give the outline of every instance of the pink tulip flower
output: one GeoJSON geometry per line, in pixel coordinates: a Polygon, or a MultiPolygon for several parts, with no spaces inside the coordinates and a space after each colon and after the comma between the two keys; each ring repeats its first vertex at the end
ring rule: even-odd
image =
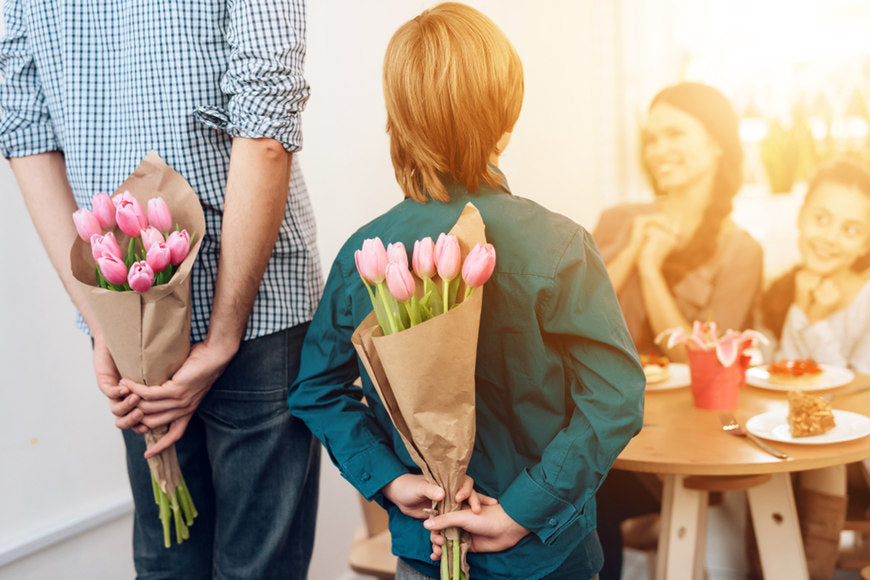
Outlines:
{"type": "Polygon", "coordinates": [[[468,287],[478,287],[484,284],[491,276],[494,270],[496,258],[494,245],[490,244],[484,244],[478,243],[474,247],[468,254],[462,267],[462,276],[468,287]]]}
{"type": "Polygon", "coordinates": [[[168,206],[162,197],[156,197],[148,200],[147,205],[147,217],[149,224],[164,233],[169,232],[172,228],[172,220],[171,213],[168,206]]]}
{"type": "Polygon", "coordinates": [[[434,243],[431,237],[427,237],[420,240],[415,241],[412,262],[414,272],[421,278],[432,278],[437,272],[434,259],[434,243]]]}
{"type": "Polygon", "coordinates": [[[108,232],[102,235],[98,234],[93,235],[90,240],[93,258],[96,260],[105,253],[109,253],[120,259],[123,257],[121,249],[116,240],[113,232],[108,232]]]}
{"type": "Polygon", "coordinates": [[[415,292],[415,284],[413,276],[407,266],[397,262],[389,262],[385,269],[385,279],[390,293],[398,302],[406,302],[411,299],[415,292]]]}
{"type": "Polygon", "coordinates": [[[96,259],[100,271],[105,279],[112,284],[119,285],[123,284],[127,279],[127,268],[122,259],[108,252],[104,252],[101,256],[96,259]]]}
{"type": "Polygon", "coordinates": [[[461,266],[461,252],[458,240],[455,235],[441,233],[435,245],[434,252],[434,258],[438,274],[445,281],[453,280],[459,273],[461,266]]]}
{"type": "Polygon", "coordinates": [[[84,241],[89,242],[92,236],[101,234],[102,230],[98,219],[90,210],[82,208],[77,210],[73,214],[73,221],[78,234],[84,241]]]}
{"type": "Polygon", "coordinates": [[[408,256],[405,247],[402,242],[395,242],[389,244],[387,247],[387,256],[388,262],[394,262],[402,265],[406,268],[408,268],[408,256]]]}
{"type": "Polygon", "coordinates": [[[150,289],[153,283],[155,275],[151,267],[144,261],[140,261],[132,264],[128,273],[127,280],[131,289],[139,293],[143,293],[150,289]]]}
{"type": "Polygon", "coordinates": [[[190,247],[190,236],[186,230],[172,231],[165,242],[170,250],[170,260],[172,264],[176,266],[182,263],[188,254],[190,247]]]}
{"type": "Polygon", "coordinates": [[[384,281],[385,277],[385,271],[388,261],[387,252],[380,238],[376,237],[372,239],[367,239],[363,241],[362,249],[355,252],[355,259],[357,268],[362,278],[369,284],[377,284],[384,281]]]}
{"type": "Polygon", "coordinates": [[[127,192],[116,202],[116,221],[119,228],[126,234],[131,237],[138,237],[141,231],[147,227],[147,220],[145,214],[140,205],[139,201],[127,192]]]}
{"type": "Polygon", "coordinates": [[[102,228],[106,229],[110,229],[114,227],[116,223],[115,218],[116,207],[107,193],[103,192],[99,192],[94,196],[92,201],[93,213],[97,218],[102,228]]]}
{"type": "Polygon", "coordinates": [[[160,243],[165,241],[163,234],[159,230],[159,229],[153,226],[149,226],[141,231],[141,235],[143,246],[146,250],[156,243],[160,243]]]}
{"type": "Polygon", "coordinates": [[[171,250],[166,242],[160,241],[151,245],[147,251],[145,260],[147,263],[155,273],[160,272],[167,268],[171,260],[171,250]]]}

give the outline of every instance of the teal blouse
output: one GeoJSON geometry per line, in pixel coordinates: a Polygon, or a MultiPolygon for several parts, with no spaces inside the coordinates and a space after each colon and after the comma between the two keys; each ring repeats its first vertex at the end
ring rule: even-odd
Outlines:
{"type": "Polygon", "coordinates": [[[292,413],[303,420],[323,444],[344,477],[367,498],[380,502],[389,512],[393,552],[424,573],[439,575],[429,558],[431,543],[421,521],[406,516],[380,494],[381,488],[401,474],[419,471],[411,460],[356,355],[350,340],[353,331],[373,307],[355,267],[354,253],[366,238],[380,237],[384,244],[400,241],[410,250],[416,239],[449,231],[469,200],[478,208],[485,224],[487,240],[497,248],[496,271],[484,287],[476,370],[476,440],[468,471],[479,491],[498,499],[508,515],[533,533],[505,552],[469,554],[469,563],[478,578],[538,578],[560,567],[568,558],[593,553],[580,542],[595,542],[595,494],[617,455],[642,426],[644,376],[601,257],[589,233],[576,223],[533,202],[485,185],[472,195],[462,185],[447,184],[450,201],[421,203],[406,199],[353,234],[338,253],[303,347],[301,369],[288,397],[292,413]],[[362,389],[352,383],[361,375],[362,389]]]}

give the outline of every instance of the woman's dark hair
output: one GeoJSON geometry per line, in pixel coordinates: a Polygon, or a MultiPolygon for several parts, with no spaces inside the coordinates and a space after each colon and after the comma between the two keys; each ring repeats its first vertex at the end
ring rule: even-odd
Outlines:
{"type": "MultiPolygon", "coordinates": [[[[826,163],[818,168],[809,182],[804,199],[804,205],[823,183],[833,183],[857,189],[870,199],[870,170],[859,162],[845,158],[826,163]]],[[[795,281],[796,274],[800,267],[796,266],[772,282],[761,298],[762,322],[776,337],[780,336],[788,310],[795,299],[796,286],[795,281]]],[[[870,252],[858,257],[851,267],[852,271],[861,272],[870,267],[870,252]]]]}
{"type": "MultiPolygon", "coordinates": [[[[739,120],[730,101],[715,88],[697,82],[683,82],[665,88],[654,97],[650,105],[650,110],[658,104],[664,103],[683,111],[699,121],[722,150],[715,176],[711,198],[702,218],[701,224],[687,243],[670,254],[663,265],[663,273],[671,286],[680,281],[685,274],[707,260],[714,254],[722,225],[733,210],[733,200],[743,183],[743,150],[739,134],[739,120]]],[[[662,194],[653,178],[649,179],[657,195],[662,194]]],[[[649,170],[644,163],[645,172],[651,177],[649,170]]]]}

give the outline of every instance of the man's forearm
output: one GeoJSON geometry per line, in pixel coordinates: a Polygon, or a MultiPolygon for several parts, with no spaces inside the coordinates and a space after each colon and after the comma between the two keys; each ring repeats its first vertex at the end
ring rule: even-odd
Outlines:
{"type": "Polygon", "coordinates": [[[207,342],[218,350],[229,354],[236,351],[241,341],[264,273],[273,250],[284,215],[289,187],[292,155],[273,139],[234,138],[227,181],[225,206],[222,226],[221,249],[216,286],[207,342]]]}
{"type": "Polygon", "coordinates": [[[89,308],[71,272],[69,258],[70,246],[77,235],[71,215],[77,208],[67,176],[64,157],[62,153],[56,151],[23,157],[10,159],[10,165],[15,175],[29,214],[45,249],[68,294],[85,319],[92,331],[97,332],[89,308]]]}

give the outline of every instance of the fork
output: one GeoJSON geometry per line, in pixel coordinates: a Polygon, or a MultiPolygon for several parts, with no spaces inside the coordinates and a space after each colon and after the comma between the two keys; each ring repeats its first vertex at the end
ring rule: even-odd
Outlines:
{"type": "Polygon", "coordinates": [[[720,413],[719,416],[724,431],[730,434],[749,438],[754,443],[764,451],[778,458],[783,459],[789,458],[787,454],[772,447],[765,442],[743,428],[732,414],[728,413],[720,413]]]}

